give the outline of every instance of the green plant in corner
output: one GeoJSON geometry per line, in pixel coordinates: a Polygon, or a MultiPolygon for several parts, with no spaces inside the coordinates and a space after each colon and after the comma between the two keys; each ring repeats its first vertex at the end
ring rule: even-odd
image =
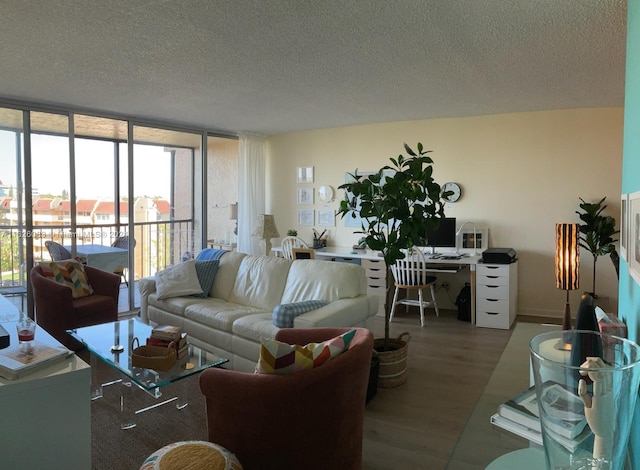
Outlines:
{"type": "Polygon", "coordinates": [[[590,252],[593,257],[593,285],[591,295],[597,299],[596,290],[596,267],[597,257],[612,253],[615,249],[614,243],[616,240],[612,237],[620,231],[615,229],[616,222],[614,217],[601,215],[608,205],[604,205],[605,197],[604,197],[596,203],[589,203],[580,198],[582,202],[579,206],[583,212],[576,211],[582,223],[579,227],[580,233],[580,246],[590,252]]]}
{"type": "Polygon", "coordinates": [[[424,245],[427,229],[436,228],[444,214],[443,196],[448,196],[447,192],[441,195],[441,188],[433,178],[433,161],[429,155],[430,151],[424,151],[422,143],[417,143],[417,153],[405,143],[404,148],[409,157],[399,155],[396,159],[390,158],[392,165],[384,166],[374,174],[364,177],[356,172],[349,176],[353,180],[338,187],[345,190],[345,199],[341,201],[338,213],[343,217],[361,217],[362,230],[355,233],[363,233],[366,245],[372,250],[381,252],[387,269],[387,292],[385,306],[385,326],[384,349],[387,350],[389,341],[389,323],[391,303],[391,283],[390,268],[397,260],[405,257],[402,251],[416,245],[424,245]]]}
{"type": "Polygon", "coordinates": [[[297,231],[293,229],[289,229],[287,232],[287,236],[297,236],[298,232],[297,231]]]}

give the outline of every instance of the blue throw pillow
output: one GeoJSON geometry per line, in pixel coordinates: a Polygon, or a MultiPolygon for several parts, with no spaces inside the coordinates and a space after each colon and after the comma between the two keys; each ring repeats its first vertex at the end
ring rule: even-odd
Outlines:
{"type": "Polygon", "coordinates": [[[193,294],[192,297],[197,297],[204,298],[208,297],[214,281],[219,265],[219,260],[195,260],[195,266],[196,272],[201,288],[203,292],[200,294],[193,294]]]}
{"type": "Polygon", "coordinates": [[[302,314],[315,309],[320,308],[328,304],[328,302],[323,300],[310,300],[301,302],[286,304],[281,304],[275,307],[272,314],[272,320],[275,326],[282,328],[293,328],[294,318],[302,314]]]}

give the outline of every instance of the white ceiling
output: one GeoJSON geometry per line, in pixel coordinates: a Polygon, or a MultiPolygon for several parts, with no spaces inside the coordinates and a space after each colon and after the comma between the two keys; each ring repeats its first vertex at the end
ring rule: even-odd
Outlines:
{"type": "Polygon", "coordinates": [[[0,98],[48,103],[233,132],[248,131],[269,134],[370,123],[551,109],[623,105],[627,0],[117,0],[1,0],[0,5],[0,98]]]}

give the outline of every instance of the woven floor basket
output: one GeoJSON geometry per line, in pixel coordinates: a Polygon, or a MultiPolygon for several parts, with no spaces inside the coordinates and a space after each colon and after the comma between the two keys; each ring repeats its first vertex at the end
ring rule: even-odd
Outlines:
{"type": "Polygon", "coordinates": [[[374,339],[374,346],[375,354],[380,358],[378,387],[387,388],[396,387],[406,382],[407,363],[408,353],[408,343],[410,339],[409,332],[404,332],[395,339],[389,338],[388,342],[389,350],[384,352],[384,338],[374,339]]]}

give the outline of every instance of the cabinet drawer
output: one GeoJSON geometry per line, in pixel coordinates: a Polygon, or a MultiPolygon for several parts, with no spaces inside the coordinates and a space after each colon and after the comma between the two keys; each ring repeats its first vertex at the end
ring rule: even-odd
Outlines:
{"type": "Polygon", "coordinates": [[[509,315],[509,299],[497,299],[477,298],[476,307],[476,311],[478,315],[481,312],[487,313],[491,315],[502,314],[509,315]]]}
{"type": "Polygon", "coordinates": [[[340,262],[354,264],[359,265],[361,264],[361,260],[360,258],[342,257],[335,257],[334,260],[336,262],[340,262]]]}
{"type": "Polygon", "coordinates": [[[494,277],[496,276],[505,277],[509,277],[509,265],[486,265],[481,263],[477,265],[477,276],[490,276],[494,277]]]}
{"type": "Polygon", "coordinates": [[[476,292],[478,299],[509,299],[509,287],[504,285],[491,285],[477,284],[476,292]]]}
{"type": "Polygon", "coordinates": [[[495,274],[489,274],[487,275],[480,275],[476,277],[476,281],[477,285],[503,286],[509,286],[509,276],[502,276],[495,274]]]}
{"type": "Polygon", "coordinates": [[[383,277],[373,277],[367,276],[367,283],[369,286],[384,287],[386,286],[386,279],[383,277]]]}
{"type": "Polygon", "coordinates": [[[500,313],[492,312],[476,311],[476,326],[481,327],[493,328],[506,329],[510,329],[510,320],[508,312],[504,312],[500,313]]]}
{"type": "Polygon", "coordinates": [[[374,269],[385,270],[385,265],[384,261],[381,257],[380,259],[362,259],[361,266],[368,270],[369,269],[374,269]]]}
{"type": "Polygon", "coordinates": [[[373,286],[369,284],[367,289],[367,293],[369,294],[376,295],[381,297],[385,297],[386,295],[386,290],[385,286],[373,286]]]}

